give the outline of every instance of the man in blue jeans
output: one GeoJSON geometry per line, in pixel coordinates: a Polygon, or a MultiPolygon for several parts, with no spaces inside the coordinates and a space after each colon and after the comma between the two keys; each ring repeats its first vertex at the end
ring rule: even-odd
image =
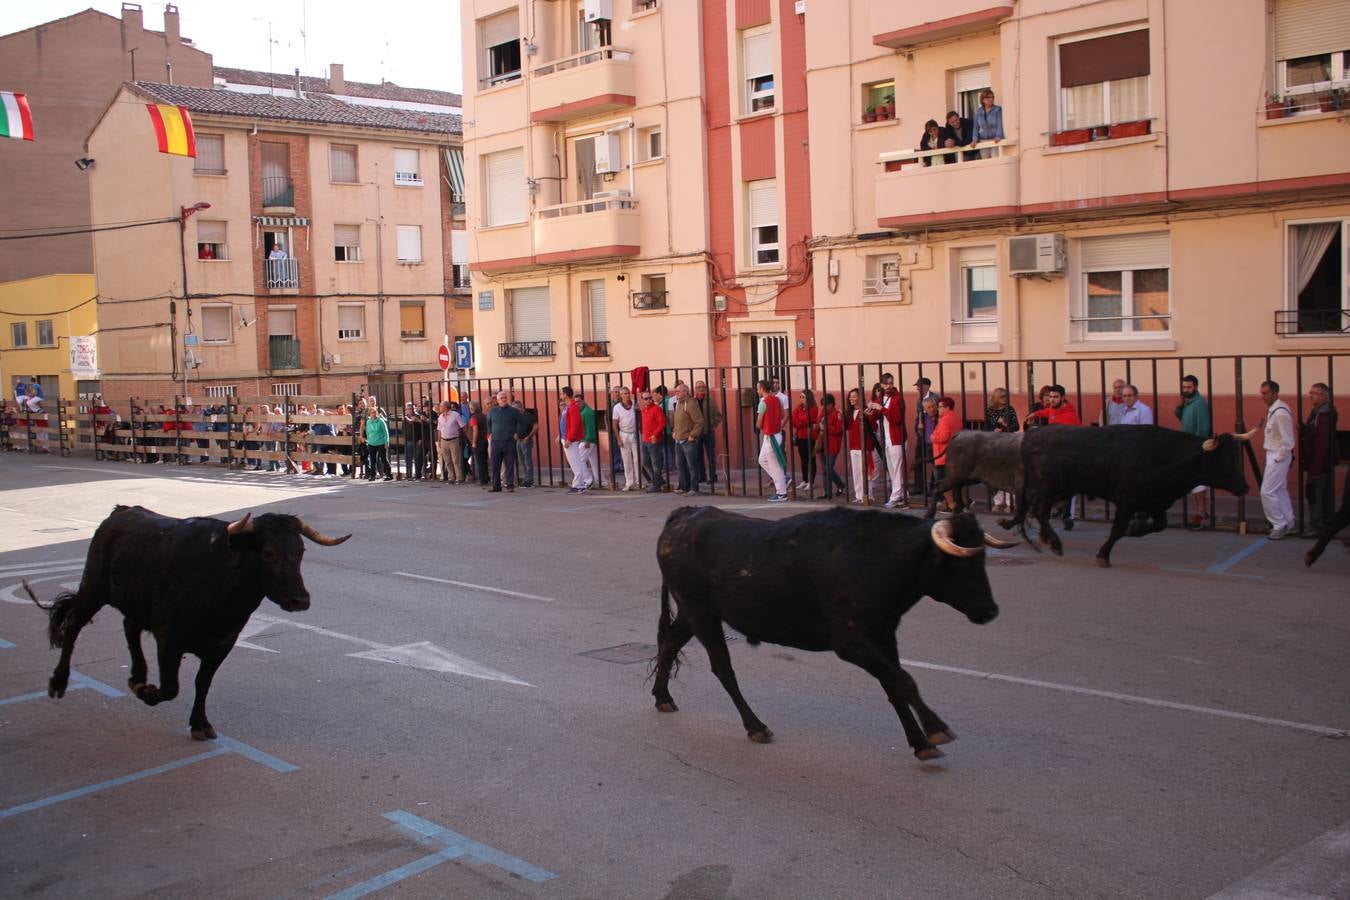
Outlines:
{"type": "Polygon", "coordinates": [[[674,403],[671,413],[671,434],[676,451],[679,480],[676,493],[690,496],[699,494],[700,457],[702,452],[701,438],[705,424],[699,405],[690,395],[687,384],[680,382],[675,387],[674,403]]]}

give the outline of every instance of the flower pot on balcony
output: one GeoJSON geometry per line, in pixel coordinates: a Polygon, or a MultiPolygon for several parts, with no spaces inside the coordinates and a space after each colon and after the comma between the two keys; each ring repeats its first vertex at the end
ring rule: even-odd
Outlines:
{"type": "Polygon", "coordinates": [[[894,102],[890,102],[885,105],[885,109],[887,118],[894,118],[895,112],[895,106],[894,102]]]}
{"type": "Polygon", "coordinates": [[[1092,138],[1092,129],[1077,129],[1059,132],[1051,135],[1051,142],[1052,146],[1065,146],[1089,142],[1092,138]]]}
{"type": "Polygon", "coordinates": [[[1287,112],[1286,104],[1282,101],[1272,101],[1267,103],[1266,108],[1266,119],[1276,119],[1285,117],[1287,112]]]}
{"type": "Polygon", "coordinates": [[[876,121],[886,121],[891,119],[892,117],[891,113],[884,107],[878,109],[876,117],[876,121]]]}
{"type": "Polygon", "coordinates": [[[1148,119],[1138,121],[1114,124],[1110,126],[1110,138],[1120,138],[1146,135],[1151,133],[1151,123],[1148,119]]]}
{"type": "Polygon", "coordinates": [[[862,121],[865,123],[871,123],[877,121],[877,114],[873,111],[865,111],[862,116],[862,121]]]}

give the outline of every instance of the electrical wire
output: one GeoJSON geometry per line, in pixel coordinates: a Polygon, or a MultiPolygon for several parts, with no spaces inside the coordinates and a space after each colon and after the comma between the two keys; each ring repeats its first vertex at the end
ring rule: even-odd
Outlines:
{"type": "Polygon", "coordinates": [[[172,216],[164,218],[116,225],[91,226],[65,230],[13,235],[0,235],[0,241],[21,240],[93,233],[107,231],[121,230],[159,224],[175,223],[179,221],[178,217],[172,216]]]}

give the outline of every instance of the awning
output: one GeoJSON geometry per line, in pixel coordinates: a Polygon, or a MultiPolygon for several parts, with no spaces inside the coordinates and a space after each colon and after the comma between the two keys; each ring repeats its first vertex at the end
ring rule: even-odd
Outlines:
{"type": "Polygon", "coordinates": [[[465,202],[465,185],[463,152],[461,148],[448,148],[443,150],[448,172],[452,194],[452,202],[465,202]]]}
{"type": "Polygon", "coordinates": [[[309,219],[302,217],[285,217],[263,216],[255,216],[256,223],[263,226],[280,227],[309,227],[309,219]]]}

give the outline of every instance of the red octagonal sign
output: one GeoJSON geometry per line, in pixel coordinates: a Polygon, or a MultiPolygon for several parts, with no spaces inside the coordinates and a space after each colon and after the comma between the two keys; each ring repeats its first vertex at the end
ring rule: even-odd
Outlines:
{"type": "Polygon", "coordinates": [[[438,359],[439,365],[442,370],[448,370],[451,364],[452,356],[450,348],[444,344],[439,347],[438,354],[438,359]]]}

